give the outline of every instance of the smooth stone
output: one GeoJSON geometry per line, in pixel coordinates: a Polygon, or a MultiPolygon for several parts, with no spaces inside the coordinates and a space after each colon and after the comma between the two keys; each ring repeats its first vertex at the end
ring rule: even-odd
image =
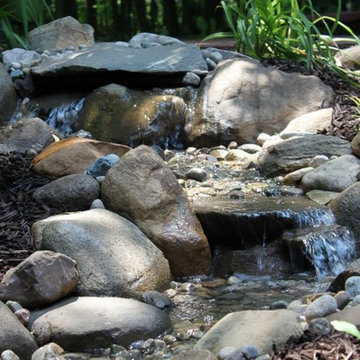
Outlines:
{"type": "Polygon", "coordinates": [[[351,147],[353,152],[356,156],[360,157],[360,133],[358,133],[353,139],[351,142],[351,147]]]}
{"type": "Polygon", "coordinates": [[[345,283],[347,279],[353,276],[360,276],[360,258],[358,258],[348,264],[344,271],[341,272],[331,283],[328,289],[328,291],[336,292],[340,291],[345,290],[345,283]]]}
{"type": "Polygon", "coordinates": [[[2,360],[20,360],[20,359],[13,351],[9,350],[6,350],[1,353],[0,358],[2,360]]]}
{"type": "Polygon", "coordinates": [[[202,360],[216,360],[217,358],[213,353],[207,350],[192,349],[190,350],[184,350],[177,353],[172,357],[172,360],[187,360],[191,359],[202,360]]]}
{"type": "Polygon", "coordinates": [[[340,194],[337,192],[328,191],[320,190],[312,190],[308,192],[307,191],[306,195],[309,199],[314,201],[322,205],[326,205],[328,204],[340,194]]]}
{"type": "Polygon", "coordinates": [[[100,199],[96,199],[91,203],[90,208],[91,209],[105,209],[105,207],[103,203],[100,199]]]}
{"type": "Polygon", "coordinates": [[[41,62],[41,58],[40,54],[34,51],[27,50],[20,48],[12,48],[14,49],[7,50],[2,53],[2,61],[5,67],[5,68],[9,69],[11,66],[15,68],[15,63],[17,68],[26,67],[30,67],[37,64],[41,62]]]}
{"type": "Polygon", "coordinates": [[[58,356],[63,354],[64,353],[64,349],[52,341],[51,343],[45,345],[36,350],[33,354],[31,360],[37,360],[54,359],[58,359],[58,356]]]}
{"type": "Polygon", "coordinates": [[[191,168],[191,169],[187,171],[185,175],[187,179],[190,179],[195,180],[199,182],[201,182],[205,181],[207,177],[207,173],[205,169],[199,168],[191,168]]]}
{"type": "Polygon", "coordinates": [[[303,177],[304,175],[313,170],[313,167],[305,167],[292,172],[284,176],[284,184],[287,185],[298,185],[303,177]]]}
{"type": "Polygon", "coordinates": [[[360,326],[360,305],[355,305],[355,306],[342,310],[336,313],[334,313],[326,317],[330,322],[334,320],[346,321],[351,323],[358,327],[360,326]]]}
{"type": "Polygon", "coordinates": [[[239,146],[239,149],[251,154],[255,154],[262,150],[261,146],[260,146],[256,144],[244,144],[239,146]]]}
{"type": "Polygon", "coordinates": [[[180,44],[178,45],[184,45],[186,44],[182,41],[176,38],[168,36],[145,32],[141,32],[141,33],[135,35],[129,40],[128,45],[129,47],[136,48],[143,48],[145,43],[147,48],[147,44],[151,43],[155,44],[164,46],[180,44]]]}
{"type": "Polygon", "coordinates": [[[345,290],[351,298],[353,298],[358,295],[360,294],[360,276],[350,276],[345,282],[345,290]]]}
{"type": "Polygon", "coordinates": [[[289,304],[286,301],[281,300],[273,302],[270,306],[270,310],[285,309],[287,309],[289,304]]]}
{"type": "Polygon", "coordinates": [[[245,360],[257,357],[259,353],[257,348],[251,345],[245,345],[247,346],[242,346],[235,350],[224,359],[226,360],[245,360]]]}
{"type": "Polygon", "coordinates": [[[30,316],[30,311],[24,308],[25,309],[18,310],[14,312],[14,314],[24,326],[27,326],[29,322],[30,316]]]}
{"type": "Polygon", "coordinates": [[[162,310],[170,311],[171,309],[175,307],[174,303],[169,297],[164,294],[160,293],[156,291],[147,291],[149,292],[144,292],[141,297],[141,300],[146,303],[150,305],[152,305],[162,310]]]}
{"type": "Polygon", "coordinates": [[[324,318],[317,318],[310,321],[308,326],[308,330],[312,335],[316,335],[325,336],[330,334],[332,330],[332,328],[328,319],[324,318]]]}
{"type": "Polygon", "coordinates": [[[191,72],[187,72],[184,76],[182,80],[183,84],[186,85],[190,85],[196,87],[200,86],[201,80],[200,76],[195,73],[191,72]]]}
{"type": "Polygon", "coordinates": [[[108,154],[103,156],[98,159],[87,168],[85,172],[86,174],[96,178],[100,176],[105,176],[106,172],[120,160],[119,156],[115,154],[108,154]]]}
{"type": "Polygon", "coordinates": [[[10,301],[6,301],[6,304],[10,310],[14,313],[19,310],[23,309],[23,306],[19,303],[15,301],[9,300],[10,301]]]}
{"type": "Polygon", "coordinates": [[[7,71],[2,63],[0,63],[0,86],[1,90],[0,95],[0,127],[8,124],[16,108],[18,98],[11,78],[7,72],[7,71]]]}
{"type": "Polygon", "coordinates": [[[350,302],[350,298],[349,294],[345,291],[340,291],[336,293],[335,296],[334,296],[337,302],[337,308],[341,310],[345,308],[346,305],[350,302]]]}
{"type": "Polygon", "coordinates": [[[43,324],[50,324],[51,330],[50,336],[52,341],[56,343],[68,351],[88,351],[92,349],[109,347],[113,344],[128,346],[135,341],[142,339],[155,338],[164,332],[171,329],[171,322],[168,315],[155,307],[130,299],[107,297],[75,297],[59,302],[51,307],[32,313],[32,323],[31,330],[37,340],[42,337],[43,324]]]}
{"type": "Polygon", "coordinates": [[[305,316],[307,320],[311,320],[315,318],[317,318],[324,317],[337,311],[337,304],[336,300],[333,296],[326,294],[322,296],[313,301],[312,303],[308,305],[305,311],[305,316]]]}
{"type": "Polygon", "coordinates": [[[317,155],[309,162],[309,166],[315,168],[316,168],[328,162],[329,160],[329,158],[327,156],[323,155],[317,155]]]}

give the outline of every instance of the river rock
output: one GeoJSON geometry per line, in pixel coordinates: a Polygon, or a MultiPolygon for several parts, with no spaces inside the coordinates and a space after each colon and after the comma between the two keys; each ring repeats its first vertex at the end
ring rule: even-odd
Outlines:
{"type": "Polygon", "coordinates": [[[33,159],[33,170],[40,175],[52,177],[60,177],[71,174],[82,173],[96,160],[102,156],[113,153],[120,157],[131,149],[125,145],[103,142],[85,138],[76,137],[74,138],[70,138],[53,143],[41,152],[38,156],[33,159]]]}
{"type": "Polygon", "coordinates": [[[306,195],[309,199],[314,201],[322,205],[326,205],[330,203],[333,199],[337,197],[340,194],[337,192],[328,191],[318,190],[312,190],[308,192],[307,191],[306,195]]]}
{"type": "Polygon", "coordinates": [[[51,51],[60,50],[64,50],[71,46],[71,47],[78,48],[82,46],[89,46],[94,44],[94,29],[89,24],[80,24],[77,20],[70,16],[60,18],[38,27],[29,32],[28,37],[29,49],[41,52],[46,50],[51,51]]]}
{"type": "Polygon", "coordinates": [[[331,283],[328,289],[328,291],[335,292],[337,292],[345,289],[345,283],[348,278],[355,276],[360,276],[360,258],[358,258],[347,265],[347,267],[340,273],[337,276],[331,283]]]}
{"type": "Polygon", "coordinates": [[[329,161],[304,175],[301,181],[301,186],[305,192],[312,190],[319,190],[341,192],[357,181],[356,175],[360,170],[360,159],[353,155],[344,155],[329,161]]]}
{"type": "Polygon", "coordinates": [[[176,353],[174,357],[172,357],[172,360],[187,360],[191,359],[204,360],[217,360],[217,357],[208,350],[192,349],[188,349],[190,350],[179,351],[181,352],[176,353]]]}
{"type": "Polygon", "coordinates": [[[337,58],[340,62],[342,67],[349,69],[359,69],[360,57],[360,47],[359,45],[355,45],[350,47],[346,49],[342,49],[337,55],[337,58]]]}
{"type": "Polygon", "coordinates": [[[20,360],[20,358],[11,350],[6,350],[2,352],[0,356],[1,360],[20,360]]]}
{"type": "Polygon", "coordinates": [[[345,282],[345,290],[349,295],[352,299],[356,296],[360,294],[360,276],[350,276],[345,282]]]}
{"type": "Polygon", "coordinates": [[[292,73],[286,73],[270,67],[265,67],[258,62],[246,59],[236,59],[221,61],[214,71],[209,74],[202,82],[195,106],[194,116],[187,119],[186,130],[188,142],[194,146],[201,147],[228,143],[233,140],[239,143],[255,143],[259,133],[264,132],[271,134],[282,131],[290,120],[306,113],[320,109],[324,103],[329,103],[333,95],[331,88],[323,84],[320,79],[314,76],[308,76],[292,73]]]}
{"type": "Polygon", "coordinates": [[[70,175],[64,176],[36,189],[33,195],[34,199],[50,207],[63,209],[63,211],[73,211],[88,210],[90,207],[93,201],[99,197],[100,187],[97,181],[92,176],[84,174],[74,174],[70,175]]]}
{"type": "Polygon", "coordinates": [[[79,119],[75,126],[75,130],[83,129],[88,131],[97,139],[103,141],[109,141],[134,146],[144,143],[148,145],[159,144],[166,148],[169,147],[176,148],[182,140],[182,134],[180,130],[183,126],[185,119],[186,106],[184,100],[179,97],[171,95],[162,95],[150,94],[126,88],[126,87],[114,84],[110,84],[96,90],[86,98],[84,105],[79,114],[79,119]]]}
{"type": "Polygon", "coordinates": [[[356,182],[341,193],[336,198],[331,201],[330,206],[333,212],[338,223],[347,227],[354,233],[358,241],[360,240],[360,219],[358,216],[354,216],[354,214],[360,214],[360,182],[356,182]]]}
{"type": "Polygon", "coordinates": [[[32,228],[32,234],[37,248],[52,250],[66,254],[77,262],[80,277],[77,290],[80,295],[121,296],[145,291],[163,289],[168,285],[170,278],[169,266],[161,251],[132,223],[116,214],[104,209],[95,209],[87,211],[54,216],[36,222],[32,228]]]}
{"type": "Polygon", "coordinates": [[[271,353],[273,345],[282,346],[292,336],[301,336],[303,332],[302,326],[296,313],[289,310],[282,309],[280,310],[251,310],[236,312],[228,314],[213,326],[196,345],[195,348],[202,349],[208,349],[217,356],[221,348],[228,347],[238,348],[242,346],[252,345],[256,347],[260,354],[271,353]]]}
{"type": "Polygon", "coordinates": [[[294,171],[288,174],[284,177],[284,184],[287,185],[292,185],[297,186],[300,182],[304,175],[305,175],[313,170],[313,167],[306,167],[294,171]]]}
{"type": "Polygon", "coordinates": [[[164,253],[169,262],[171,270],[174,276],[185,276],[208,273],[210,269],[210,256],[209,245],[198,220],[190,208],[188,201],[175,176],[162,159],[150,147],[142,145],[124,155],[118,163],[108,171],[101,188],[101,197],[106,207],[115,212],[127,214],[135,223],[164,253]]]}
{"type": "Polygon", "coordinates": [[[96,178],[100,176],[105,176],[106,172],[120,160],[119,156],[115,154],[108,154],[99,158],[86,169],[86,174],[96,178]]]}
{"type": "Polygon", "coordinates": [[[171,322],[167,314],[153,306],[131,299],[104,297],[78,297],[67,299],[41,311],[32,313],[33,321],[31,328],[35,338],[47,342],[54,342],[62,347],[67,351],[88,351],[92,349],[109,347],[115,343],[122,346],[129,346],[132,342],[143,339],[155,338],[164,332],[171,329],[171,322]],[[43,337],[43,329],[50,327],[50,333],[43,337]]]}
{"type": "Polygon", "coordinates": [[[153,33],[142,32],[142,33],[137,34],[130,39],[128,43],[128,46],[134,48],[144,48],[161,45],[164,46],[178,44],[185,45],[185,43],[173,37],[155,34],[153,33]]]}
{"type": "Polygon", "coordinates": [[[318,110],[308,113],[307,113],[290,121],[286,127],[282,130],[281,134],[292,133],[311,133],[316,134],[323,131],[327,129],[331,124],[333,109],[331,108],[326,108],[318,110]]]}
{"type": "Polygon", "coordinates": [[[37,251],[31,255],[17,266],[9,270],[5,275],[0,284],[0,300],[4,301],[11,300],[17,301],[26,307],[32,308],[48,304],[62,298],[69,294],[75,289],[79,275],[76,266],[76,262],[69,258],[68,256],[50,251],[37,251]]]}
{"type": "Polygon", "coordinates": [[[360,157],[360,133],[358,133],[353,139],[351,143],[351,147],[353,152],[356,156],[360,157]]]}
{"type": "Polygon", "coordinates": [[[39,118],[26,118],[8,126],[0,129],[0,142],[17,150],[18,151],[23,152],[32,148],[36,150],[41,150],[54,141],[54,135],[56,132],[42,120],[39,118]]]}
{"type": "Polygon", "coordinates": [[[45,345],[36,350],[32,356],[32,360],[56,359],[59,359],[59,355],[61,355],[64,353],[64,349],[60,347],[60,346],[53,342],[50,343],[45,345]]]}
{"type": "Polygon", "coordinates": [[[19,64],[20,66],[24,68],[28,68],[41,62],[41,58],[40,54],[34,51],[27,50],[19,48],[15,48],[13,49],[7,50],[2,53],[2,61],[6,69],[9,70],[11,66],[15,63],[19,64]]]}
{"type": "Polygon", "coordinates": [[[0,354],[6,350],[11,350],[21,358],[19,359],[30,360],[33,353],[37,348],[36,343],[30,333],[21,323],[5,304],[0,301],[0,320],[1,318],[0,327],[0,354]]]}
{"type": "Polygon", "coordinates": [[[133,87],[145,87],[181,85],[184,76],[188,71],[200,75],[205,75],[208,70],[207,65],[198,46],[191,44],[177,44],[144,48],[137,48],[125,47],[116,43],[97,43],[74,54],[66,55],[61,58],[51,58],[32,68],[32,76],[35,85],[43,89],[47,87],[52,89],[56,88],[73,87],[94,88],[112,83],[116,83],[133,87]]]}
{"type": "Polygon", "coordinates": [[[310,304],[306,307],[305,314],[307,320],[309,321],[316,318],[321,318],[333,313],[337,312],[337,303],[336,299],[332,296],[328,294],[325,294],[315,300],[310,304]]]}
{"type": "Polygon", "coordinates": [[[0,61],[0,90],[1,88],[0,97],[0,126],[7,125],[16,108],[17,102],[17,96],[14,88],[13,83],[4,66],[0,61]]]}
{"type": "Polygon", "coordinates": [[[352,153],[350,145],[348,141],[336,137],[314,134],[309,134],[307,135],[297,136],[281,141],[269,146],[263,150],[258,159],[257,167],[261,174],[265,176],[275,176],[289,173],[301,168],[308,167],[310,162],[314,156],[322,154],[330,157],[334,155],[337,156],[347,155],[352,153]]]}

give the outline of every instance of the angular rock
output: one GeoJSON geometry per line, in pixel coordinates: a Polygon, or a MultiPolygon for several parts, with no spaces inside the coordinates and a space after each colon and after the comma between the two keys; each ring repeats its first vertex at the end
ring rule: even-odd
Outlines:
{"type": "Polygon", "coordinates": [[[121,46],[116,43],[97,43],[87,48],[79,51],[75,55],[71,54],[60,59],[48,59],[32,69],[32,74],[35,85],[52,88],[81,86],[87,88],[93,88],[112,83],[117,83],[134,88],[165,85],[177,85],[182,84],[182,79],[187,72],[192,72],[199,75],[207,74],[207,64],[203,58],[200,50],[196,45],[180,44],[142,48],[133,48],[121,46]],[[53,82],[55,76],[57,81],[53,82]]]}
{"type": "Polygon", "coordinates": [[[77,20],[70,16],[60,18],[38,27],[29,32],[28,36],[29,48],[31,50],[42,52],[46,50],[52,51],[57,50],[64,50],[70,46],[76,48],[83,46],[89,46],[94,44],[94,29],[89,24],[80,24],[77,20]]]}
{"type": "Polygon", "coordinates": [[[360,241],[360,219],[358,216],[354,216],[354,214],[360,214],[360,182],[356,182],[341,193],[336,198],[331,201],[330,206],[333,212],[338,223],[347,227],[354,233],[357,240],[360,241]]]}
{"type": "Polygon", "coordinates": [[[258,349],[260,354],[271,353],[273,345],[280,346],[284,344],[292,336],[301,336],[303,332],[302,326],[296,313],[290,310],[280,309],[282,310],[260,311],[258,310],[254,311],[250,310],[231,313],[225,316],[210,329],[198,342],[195,347],[198,349],[208,349],[217,356],[221,348],[228,347],[232,347],[237,348],[242,346],[253,345],[258,349]]]}
{"type": "Polygon", "coordinates": [[[198,274],[207,274],[210,269],[210,256],[209,245],[198,220],[191,210],[188,202],[175,176],[162,159],[149,147],[142,145],[124,155],[118,163],[108,171],[101,188],[101,196],[105,206],[115,212],[127,214],[162,251],[169,262],[171,270],[174,276],[186,276],[198,274]]]}
{"type": "Polygon", "coordinates": [[[323,131],[327,129],[331,124],[333,109],[331,108],[326,108],[318,110],[308,113],[307,113],[290,121],[287,125],[282,131],[281,133],[311,133],[316,134],[323,131]]]}
{"type": "Polygon", "coordinates": [[[79,276],[75,261],[69,258],[68,256],[50,251],[37,251],[31,255],[17,266],[9,270],[5,275],[0,284],[0,300],[4,301],[11,300],[16,301],[29,308],[33,308],[48,304],[64,297],[72,292],[76,287],[79,276]]]}
{"type": "Polygon", "coordinates": [[[168,315],[155,307],[131,299],[104,297],[78,297],[68,299],[58,303],[52,307],[33,313],[33,322],[31,328],[35,338],[47,342],[54,342],[68,351],[88,351],[92,349],[109,347],[115,343],[126,347],[136,340],[155,338],[166,331],[171,329],[171,322],[168,315]],[[51,330],[44,339],[43,331],[49,325],[51,330]]]}
{"type": "Polygon", "coordinates": [[[106,172],[120,160],[120,159],[117,155],[113,154],[108,154],[98,159],[93,163],[86,169],[86,174],[96,178],[100,176],[105,176],[106,172]]]}
{"type": "Polygon", "coordinates": [[[36,189],[32,196],[39,202],[51,207],[63,209],[63,211],[75,211],[88,210],[90,207],[93,201],[99,197],[100,187],[97,181],[92,176],[84,174],[74,174],[70,175],[64,176],[36,189]]]}
{"type": "Polygon", "coordinates": [[[11,350],[21,358],[19,359],[30,360],[33,353],[37,348],[36,343],[30,333],[20,322],[16,317],[9,309],[5,304],[0,301],[0,317],[1,321],[0,326],[0,353],[6,350],[11,350]]]}
{"type": "Polygon", "coordinates": [[[16,108],[18,98],[17,97],[13,83],[4,66],[1,62],[0,64],[0,90],[1,88],[0,97],[0,126],[8,124],[16,108]]]}
{"type": "Polygon", "coordinates": [[[304,167],[308,167],[310,162],[315,155],[325,155],[329,157],[334,155],[337,156],[347,155],[352,153],[349,142],[337,137],[313,134],[310,135],[296,136],[269,146],[261,153],[258,159],[257,167],[261,174],[265,176],[276,176],[282,174],[286,174],[304,167]]]}
{"type": "Polygon", "coordinates": [[[170,278],[169,266],[161,251],[132,223],[116,214],[104,209],[95,209],[87,211],[53,216],[35,223],[32,228],[32,234],[38,249],[48,249],[66,254],[77,262],[80,279],[76,291],[81,295],[115,296],[132,295],[136,292],[142,292],[152,290],[161,290],[168,285],[170,278]]]}
{"type": "Polygon", "coordinates": [[[324,102],[329,103],[333,95],[331,88],[325,85],[317,77],[283,72],[269,67],[265,67],[258,62],[246,59],[236,59],[221,61],[214,71],[203,80],[196,102],[194,116],[187,119],[186,132],[189,143],[197,147],[201,147],[228,143],[233,140],[239,143],[255,143],[257,135],[261,132],[272,134],[279,132],[286,126],[288,122],[296,117],[321,108],[324,102]]]}
{"type": "Polygon", "coordinates": [[[52,136],[56,133],[53,128],[52,128],[39,118],[28,118],[19,121],[6,127],[0,129],[0,142],[13,148],[19,151],[25,151],[32,148],[33,146],[42,149],[54,142],[54,137],[52,136]]]}
{"type": "Polygon", "coordinates": [[[185,121],[185,116],[186,108],[184,100],[179,97],[171,95],[165,95],[147,94],[143,92],[132,90],[120,85],[111,84],[97,89],[86,98],[83,108],[80,112],[78,122],[74,125],[75,130],[83,129],[88,131],[97,139],[103,141],[109,141],[129,145],[133,147],[142,144],[152,145],[155,144],[161,145],[166,148],[169,146],[173,148],[179,146],[183,141],[183,135],[181,130],[185,121]]]}
{"type": "Polygon", "coordinates": [[[107,154],[114,153],[120,157],[131,149],[125,145],[103,142],[85,138],[69,138],[64,140],[53,143],[41,152],[38,156],[33,159],[33,170],[38,174],[51,177],[60,177],[71,174],[82,173],[96,160],[102,156],[107,154]]]}
{"type": "Polygon", "coordinates": [[[357,181],[356,175],[360,170],[360,159],[353,155],[344,155],[329,161],[304,175],[301,181],[301,186],[304,190],[306,192],[313,190],[320,190],[337,192],[341,192],[357,181]]]}

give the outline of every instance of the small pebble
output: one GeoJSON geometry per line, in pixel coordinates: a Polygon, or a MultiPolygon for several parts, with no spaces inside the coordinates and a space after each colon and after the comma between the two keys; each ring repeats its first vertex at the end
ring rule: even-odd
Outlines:
{"type": "Polygon", "coordinates": [[[286,301],[281,300],[273,302],[270,306],[270,310],[283,309],[287,309],[289,304],[286,301]]]}
{"type": "Polygon", "coordinates": [[[30,311],[24,308],[21,309],[16,311],[15,310],[14,314],[25,327],[29,322],[30,318],[30,311]]]}
{"type": "Polygon", "coordinates": [[[9,300],[9,301],[6,302],[6,304],[8,307],[13,313],[24,308],[23,307],[21,304],[17,303],[19,302],[9,300]]]}
{"type": "Polygon", "coordinates": [[[186,172],[186,178],[189,179],[195,180],[199,182],[201,182],[205,181],[207,177],[207,171],[201,168],[191,168],[190,170],[186,172]]]}
{"type": "Polygon", "coordinates": [[[6,350],[1,353],[1,360],[20,360],[20,358],[11,350],[6,350]]]}
{"type": "Polygon", "coordinates": [[[105,209],[105,207],[103,203],[100,199],[95,199],[90,206],[90,209],[105,209]]]}

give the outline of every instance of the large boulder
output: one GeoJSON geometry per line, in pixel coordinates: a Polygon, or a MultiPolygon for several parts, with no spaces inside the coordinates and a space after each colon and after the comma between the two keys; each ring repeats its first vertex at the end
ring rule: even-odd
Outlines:
{"type": "Polygon", "coordinates": [[[347,155],[352,153],[350,145],[348,141],[336,137],[314,134],[310,134],[306,135],[292,137],[286,140],[276,142],[276,143],[265,148],[260,155],[258,159],[257,168],[263,176],[276,176],[282,174],[287,174],[301,168],[308,167],[311,160],[317,155],[326,155],[326,157],[347,155]]]}
{"type": "Polygon", "coordinates": [[[131,149],[124,145],[110,143],[84,138],[74,137],[76,138],[69,138],[53,143],[41,152],[38,156],[33,159],[33,170],[40,175],[52,177],[60,177],[71,174],[82,173],[97,159],[107,154],[115,154],[120,157],[131,149]]]}
{"type": "Polygon", "coordinates": [[[301,181],[301,186],[305,192],[316,189],[328,191],[341,192],[354,183],[357,182],[357,175],[360,170],[360,159],[353,155],[343,155],[326,163],[307,173],[303,177],[301,181]]]}
{"type": "Polygon", "coordinates": [[[11,300],[19,302],[23,307],[33,308],[48,304],[64,297],[70,293],[75,289],[79,276],[76,267],[76,262],[65,255],[48,251],[37,251],[30,256],[18,265],[7,272],[0,284],[0,300],[4,301],[11,300]]]}
{"type": "Polygon", "coordinates": [[[59,208],[63,209],[63,211],[71,211],[88,210],[92,202],[99,197],[100,187],[98,182],[92,176],[84,174],[74,174],[72,175],[68,175],[55,180],[41,187],[37,188],[33,194],[34,199],[41,203],[43,203],[50,207],[59,208]]]}
{"type": "Polygon", "coordinates": [[[0,301],[0,354],[6,350],[11,350],[17,354],[21,358],[19,359],[30,360],[33,353],[37,348],[36,342],[35,341],[28,330],[25,328],[17,318],[4,303],[0,301]]]}
{"type": "Polygon", "coordinates": [[[17,102],[17,96],[11,79],[2,63],[0,63],[0,90],[1,88],[0,95],[0,126],[6,125],[10,120],[16,108],[17,102]]]}
{"type": "Polygon", "coordinates": [[[246,59],[234,59],[220,62],[214,72],[210,73],[203,81],[195,105],[194,115],[187,118],[186,135],[190,144],[196,147],[226,144],[233,140],[239,143],[255,143],[257,135],[262,132],[273,134],[282,131],[289,121],[299,116],[319,109],[331,101],[333,94],[332,89],[322,83],[320,79],[314,76],[309,76],[293,73],[285,73],[270,67],[265,67],[258,62],[246,59]]]}
{"type": "Polygon", "coordinates": [[[238,348],[242,346],[252,345],[256,347],[260,354],[271,353],[274,345],[278,347],[284,345],[291,336],[300,337],[303,333],[303,328],[298,316],[295,312],[283,309],[281,310],[258,310],[254,311],[252,310],[236,312],[228,314],[212,327],[198,342],[195,348],[202,349],[207,349],[217,355],[222,348],[229,347],[238,348]]]}
{"type": "Polygon", "coordinates": [[[152,290],[160,290],[166,287],[170,280],[170,272],[168,263],[159,249],[132,223],[116,214],[104,209],[94,209],[87,211],[54,216],[34,223],[32,233],[37,248],[50,250],[63,253],[75,260],[78,264],[79,278],[77,289],[78,294],[83,295],[115,296],[132,295],[137,292],[142,292],[152,290]]]}
{"type": "Polygon", "coordinates": [[[7,126],[0,129],[0,142],[18,151],[25,151],[33,147],[40,150],[44,148],[53,142],[54,142],[54,137],[55,131],[40,118],[27,118],[19,121],[13,124],[7,126]]]}
{"type": "Polygon", "coordinates": [[[58,50],[64,50],[71,46],[71,47],[78,48],[82,46],[89,46],[94,44],[94,29],[89,24],[80,24],[77,20],[70,16],[67,16],[50,22],[50,23],[40,26],[30,31],[28,35],[29,49],[41,52],[47,50],[51,51],[58,50]]]}
{"type": "Polygon", "coordinates": [[[360,219],[358,215],[360,212],[360,182],[356,182],[345,190],[339,194],[339,196],[334,199],[330,202],[330,206],[333,212],[338,223],[342,225],[346,226],[355,234],[357,241],[360,241],[360,219]]]}
{"type": "Polygon", "coordinates": [[[94,138],[103,141],[107,141],[134,146],[141,144],[151,145],[156,144],[173,148],[177,146],[183,141],[181,130],[184,124],[186,108],[184,100],[179,97],[171,95],[160,95],[150,94],[126,88],[126,87],[114,84],[110,84],[96,90],[86,98],[83,108],[80,113],[78,122],[75,125],[75,130],[83,129],[89,131],[94,138]]]}
{"type": "Polygon", "coordinates": [[[67,351],[74,351],[78,352],[110,347],[113,344],[127,346],[135,341],[143,339],[154,338],[171,329],[171,322],[167,314],[153,306],[132,299],[101,297],[78,297],[65,300],[51,307],[31,314],[32,320],[37,319],[32,323],[31,330],[40,345],[50,342],[54,342],[62,347],[67,351]]]}
{"type": "Polygon", "coordinates": [[[150,147],[143,145],[130,151],[113,167],[107,173],[101,188],[101,196],[106,207],[120,214],[127,214],[164,253],[165,257],[169,260],[171,270],[174,276],[185,276],[208,273],[210,269],[210,256],[209,245],[198,220],[191,210],[186,197],[173,172],[168,168],[163,160],[150,147]]]}

